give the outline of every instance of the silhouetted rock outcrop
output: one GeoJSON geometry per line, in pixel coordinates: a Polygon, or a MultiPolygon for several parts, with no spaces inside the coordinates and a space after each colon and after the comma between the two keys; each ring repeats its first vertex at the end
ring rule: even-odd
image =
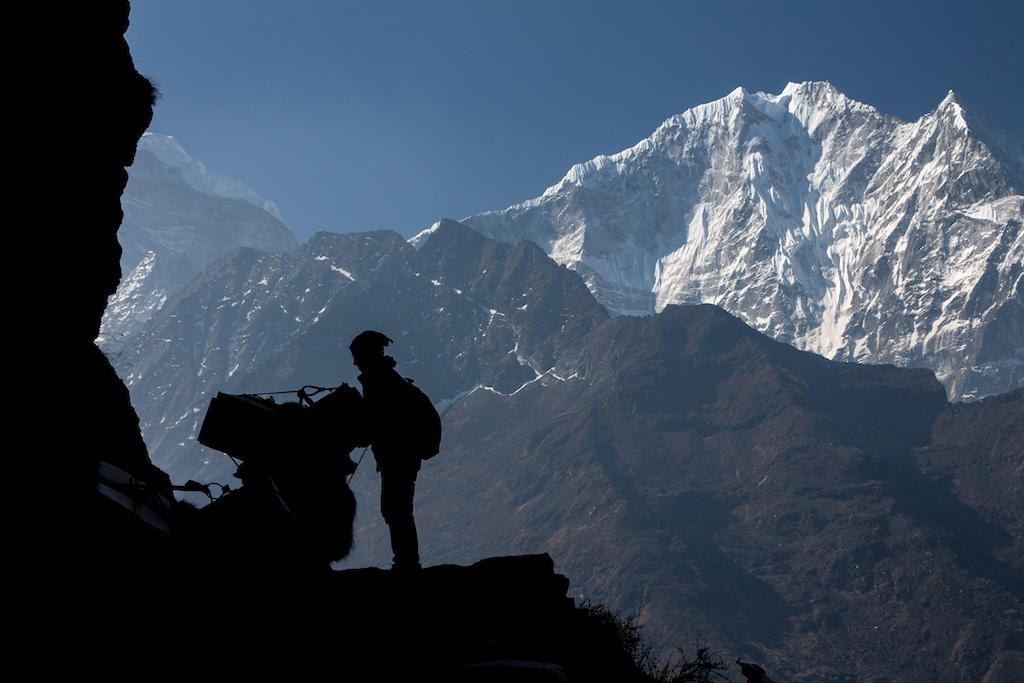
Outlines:
{"type": "Polygon", "coordinates": [[[442,564],[408,576],[374,568],[337,572],[330,580],[336,591],[332,611],[356,626],[351,641],[363,662],[387,661],[377,672],[383,676],[402,671],[415,671],[418,677],[438,672],[459,681],[523,680],[612,680],[644,680],[641,672],[610,633],[606,633],[567,597],[568,579],[555,573],[552,561],[547,555],[490,558],[466,567],[442,564]]]}
{"type": "Polygon", "coordinates": [[[54,72],[29,71],[41,96],[31,102],[51,125],[82,130],[76,154],[57,163],[41,149],[34,160],[46,167],[31,178],[57,197],[42,203],[40,225],[28,228],[32,254],[44,256],[45,274],[29,279],[30,300],[28,364],[36,373],[29,385],[49,388],[45,399],[30,402],[33,428],[27,450],[34,465],[43,470],[46,504],[38,507],[45,522],[34,539],[37,547],[28,555],[45,570],[63,570],[70,561],[76,568],[49,587],[48,597],[66,587],[69,595],[79,595],[83,586],[137,576],[160,553],[159,532],[132,516],[111,499],[97,494],[100,462],[124,476],[146,481],[156,496],[171,497],[167,477],[150,463],[126,389],[94,342],[108,297],[120,280],[118,230],[122,217],[120,199],[138,140],[151,120],[156,89],[136,71],[123,35],[128,25],[128,2],[62,5],[43,21],[40,30],[45,32],[49,63],[60,65],[54,72]],[[54,288],[60,292],[59,300],[50,297],[54,288]]]}

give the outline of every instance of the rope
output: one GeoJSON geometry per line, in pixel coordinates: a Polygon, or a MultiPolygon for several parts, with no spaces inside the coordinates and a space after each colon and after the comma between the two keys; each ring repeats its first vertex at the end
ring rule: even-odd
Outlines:
{"type": "MultiPolygon", "coordinates": [[[[170,485],[171,490],[187,492],[199,492],[204,494],[212,501],[218,500],[225,495],[233,490],[230,485],[221,484],[216,482],[212,482],[208,484],[202,484],[193,480],[188,480],[185,484],[179,485],[170,485]],[[210,487],[217,487],[221,490],[215,496],[210,487]]],[[[159,493],[159,489],[148,483],[142,482],[140,483],[112,483],[110,487],[118,489],[124,489],[139,490],[159,493]]]]}
{"type": "Polygon", "coordinates": [[[267,396],[293,394],[298,395],[300,398],[304,396],[309,397],[315,396],[323,392],[337,390],[341,386],[331,387],[322,387],[315,385],[306,385],[296,390],[286,390],[270,392],[249,392],[241,395],[258,397],[267,396]],[[306,389],[314,389],[312,393],[306,392],[306,389]]]}
{"type": "Polygon", "coordinates": [[[231,486],[213,482],[205,485],[193,480],[188,480],[184,485],[172,485],[171,489],[176,491],[199,492],[205,494],[212,502],[218,500],[226,494],[232,491],[231,486]],[[220,492],[215,496],[211,490],[214,486],[219,488],[220,492]]]}
{"type": "Polygon", "coordinates": [[[358,471],[358,468],[361,463],[364,456],[369,447],[364,447],[364,448],[357,462],[356,463],[355,468],[346,481],[346,485],[349,485],[356,472],[358,471]]]}

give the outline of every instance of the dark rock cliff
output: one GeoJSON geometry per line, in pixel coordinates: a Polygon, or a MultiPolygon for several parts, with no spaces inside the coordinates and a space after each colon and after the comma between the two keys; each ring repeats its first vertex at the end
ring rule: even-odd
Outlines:
{"type": "Polygon", "coordinates": [[[55,118],[53,125],[73,126],[82,132],[78,154],[55,166],[41,153],[47,171],[36,178],[40,186],[59,189],[60,200],[44,204],[42,225],[30,232],[30,247],[46,257],[46,275],[34,280],[61,291],[61,307],[56,309],[43,286],[32,287],[33,333],[39,341],[30,348],[43,385],[56,390],[35,404],[34,416],[44,418],[44,425],[33,431],[32,464],[48,470],[47,482],[54,492],[47,496],[48,525],[38,536],[46,566],[71,562],[78,570],[63,579],[71,595],[80,595],[79,584],[120,574],[130,576],[150,563],[153,536],[132,518],[126,520],[96,495],[98,463],[103,460],[130,476],[147,482],[158,492],[169,497],[168,478],[150,463],[126,389],[94,342],[108,296],[114,292],[120,279],[118,229],[122,219],[120,199],[138,140],[150,122],[156,93],[153,85],[136,71],[124,35],[128,25],[128,2],[66,5],[48,19],[48,48],[61,70],[38,74],[38,81],[46,91],[39,104],[45,115],[55,118]]]}

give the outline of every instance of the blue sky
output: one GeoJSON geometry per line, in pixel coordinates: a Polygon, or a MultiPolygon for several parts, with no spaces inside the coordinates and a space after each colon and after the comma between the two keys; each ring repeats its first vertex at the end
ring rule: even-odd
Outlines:
{"type": "Polygon", "coordinates": [[[777,94],[788,81],[829,80],[849,96],[908,120],[928,112],[953,88],[964,103],[1024,141],[1024,59],[1021,54],[1024,2],[902,2],[676,1],[570,2],[525,0],[324,2],[243,0],[135,0],[128,38],[138,69],[155,81],[162,92],[152,130],[174,135],[191,154],[212,169],[240,179],[280,206],[286,221],[302,240],[317,230],[346,231],[389,228],[408,235],[444,216],[458,218],[539,195],[574,163],[628,147],[651,133],[662,120],[691,106],[723,96],[738,86],[777,94]]]}

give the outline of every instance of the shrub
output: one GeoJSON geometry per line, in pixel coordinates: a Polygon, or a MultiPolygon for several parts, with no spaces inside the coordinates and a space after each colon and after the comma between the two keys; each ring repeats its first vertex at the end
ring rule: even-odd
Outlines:
{"type": "Polygon", "coordinates": [[[692,658],[683,648],[677,648],[675,655],[663,660],[655,656],[650,645],[644,640],[640,623],[640,611],[628,617],[612,611],[604,605],[584,601],[579,607],[595,628],[610,634],[647,680],[657,683],[709,683],[729,680],[722,672],[727,670],[727,665],[709,645],[700,638],[695,641],[692,658]]]}

